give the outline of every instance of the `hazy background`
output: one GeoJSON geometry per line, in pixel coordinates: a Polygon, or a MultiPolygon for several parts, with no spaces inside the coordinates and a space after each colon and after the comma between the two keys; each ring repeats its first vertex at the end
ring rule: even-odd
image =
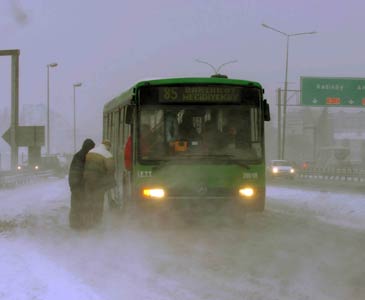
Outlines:
{"type": "MultiPolygon", "coordinates": [[[[275,89],[284,85],[286,37],[262,27],[261,22],[288,33],[318,31],[318,34],[290,38],[289,73],[289,88],[299,89],[299,76],[326,76],[363,77],[365,61],[364,17],[365,5],[364,1],[318,0],[295,1],[291,0],[266,1],[240,0],[212,0],[208,1],[188,0],[106,0],[0,0],[0,49],[20,49],[20,125],[36,125],[45,120],[46,88],[46,65],[55,61],[59,64],[57,68],[50,69],[51,152],[72,152],[73,106],[73,84],[80,81],[84,85],[76,90],[78,146],[86,136],[100,142],[102,125],[102,108],[105,103],[140,79],[153,77],[198,76],[210,76],[213,70],[206,65],[197,63],[195,59],[202,59],[217,67],[223,63],[236,59],[237,63],[227,65],[220,71],[230,77],[258,81],[263,84],[273,115],[273,125],[275,125],[276,101],[275,89]]],[[[0,57],[0,98],[1,136],[10,124],[6,119],[10,105],[10,57],[0,57]]],[[[0,152],[10,151],[8,145],[1,140],[0,152]]]]}

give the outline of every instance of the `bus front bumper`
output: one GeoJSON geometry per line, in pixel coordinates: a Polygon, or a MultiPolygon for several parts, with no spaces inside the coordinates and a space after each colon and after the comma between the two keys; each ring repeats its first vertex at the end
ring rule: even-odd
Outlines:
{"type": "Polygon", "coordinates": [[[261,207],[262,209],[265,204],[265,189],[256,189],[254,195],[235,195],[231,194],[215,196],[213,195],[172,195],[167,193],[160,197],[146,197],[140,191],[137,200],[137,206],[145,210],[167,210],[171,209],[179,211],[185,211],[183,210],[194,211],[219,210],[229,207],[234,209],[247,210],[255,209],[257,207],[261,207]]]}

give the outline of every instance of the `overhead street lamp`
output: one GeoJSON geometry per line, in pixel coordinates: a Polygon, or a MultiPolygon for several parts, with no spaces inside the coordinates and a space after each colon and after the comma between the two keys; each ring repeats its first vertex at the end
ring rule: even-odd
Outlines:
{"type": "MultiPolygon", "coordinates": [[[[286,59],[285,74],[284,89],[284,93],[283,114],[283,119],[282,140],[281,155],[280,159],[284,159],[285,142],[286,120],[287,97],[288,75],[288,64],[289,42],[289,38],[293,36],[304,35],[314,34],[318,33],[316,31],[306,32],[295,33],[289,34],[281,31],[266,24],[262,23],[262,26],[268,29],[270,29],[283,35],[286,36],[286,59]]],[[[278,132],[282,129],[278,128],[278,132]]]]}
{"type": "Polygon", "coordinates": [[[55,62],[53,63],[47,64],[47,147],[46,152],[48,156],[50,153],[50,103],[49,105],[50,100],[50,96],[49,79],[49,69],[52,68],[59,66],[57,65],[59,64],[55,62]]]}
{"type": "Polygon", "coordinates": [[[78,83],[74,83],[73,86],[73,108],[74,118],[73,123],[74,121],[73,128],[74,126],[73,135],[74,153],[76,153],[76,103],[76,88],[82,86],[82,83],[80,82],[78,83]]]}

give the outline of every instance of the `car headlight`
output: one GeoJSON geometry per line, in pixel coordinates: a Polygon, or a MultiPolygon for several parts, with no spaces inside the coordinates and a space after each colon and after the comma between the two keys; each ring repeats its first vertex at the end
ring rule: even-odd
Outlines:
{"type": "Polygon", "coordinates": [[[156,199],[161,199],[165,197],[165,193],[164,189],[160,188],[146,188],[142,190],[142,193],[143,197],[147,198],[156,199]]]}
{"type": "Polygon", "coordinates": [[[255,192],[253,188],[249,187],[244,187],[239,190],[239,194],[244,197],[248,198],[252,198],[250,197],[254,196],[255,192]]]}
{"type": "Polygon", "coordinates": [[[273,173],[278,173],[278,168],[277,167],[273,167],[272,170],[273,173]]]}
{"type": "Polygon", "coordinates": [[[295,173],[295,171],[292,167],[290,170],[290,173],[295,173]]]}

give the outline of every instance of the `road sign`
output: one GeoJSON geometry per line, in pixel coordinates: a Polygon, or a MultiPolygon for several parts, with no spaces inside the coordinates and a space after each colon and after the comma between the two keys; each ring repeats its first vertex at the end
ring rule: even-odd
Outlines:
{"type": "MultiPolygon", "coordinates": [[[[43,146],[45,142],[45,131],[44,126],[18,126],[16,129],[16,145],[21,147],[36,146],[43,146]]],[[[11,131],[10,127],[2,136],[5,141],[9,144],[10,144],[10,129],[11,131]]]]}
{"type": "Polygon", "coordinates": [[[358,107],[365,107],[365,78],[346,78],[324,77],[301,77],[301,105],[308,106],[335,106],[358,107]]]}
{"type": "Polygon", "coordinates": [[[45,141],[45,131],[44,126],[20,126],[17,128],[16,135],[16,142],[17,146],[43,146],[45,141]]]}
{"type": "Polygon", "coordinates": [[[11,129],[9,128],[2,136],[2,137],[9,145],[11,144],[10,137],[10,133],[11,129]]]}

